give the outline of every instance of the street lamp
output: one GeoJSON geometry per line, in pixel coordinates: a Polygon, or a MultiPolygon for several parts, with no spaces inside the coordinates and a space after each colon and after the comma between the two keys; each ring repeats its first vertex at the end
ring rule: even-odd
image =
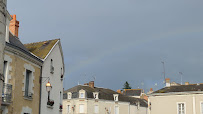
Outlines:
{"type": "Polygon", "coordinates": [[[51,99],[49,98],[50,96],[50,92],[52,88],[52,87],[49,81],[48,82],[46,85],[46,90],[48,93],[48,101],[51,99]]]}

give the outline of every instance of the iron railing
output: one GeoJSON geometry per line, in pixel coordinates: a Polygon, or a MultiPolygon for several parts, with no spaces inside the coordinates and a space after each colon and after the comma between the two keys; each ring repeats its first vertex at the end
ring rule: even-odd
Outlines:
{"type": "Polygon", "coordinates": [[[2,103],[5,104],[10,104],[12,100],[11,101],[12,97],[12,86],[13,85],[4,83],[3,85],[2,94],[2,103]]]}

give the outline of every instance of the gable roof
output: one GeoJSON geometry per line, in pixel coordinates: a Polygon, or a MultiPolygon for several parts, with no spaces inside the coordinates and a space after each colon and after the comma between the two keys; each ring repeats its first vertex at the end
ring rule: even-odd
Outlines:
{"type": "Polygon", "coordinates": [[[129,97],[125,95],[120,94],[110,89],[102,88],[100,88],[96,87],[92,88],[86,85],[79,85],[77,86],[76,86],[65,91],[64,92],[64,97],[62,98],[67,99],[67,93],[70,92],[72,93],[72,98],[78,98],[79,96],[79,90],[83,89],[84,91],[85,89],[87,98],[94,98],[93,96],[93,92],[99,92],[99,99],[108,100],[114,101],[113,96],[113,94],[119,94],[119,98],[118,96],[119,101],[128,102],[132,105],[137,105],[138,102],[140,102],[140,106],[145,107],[149,106],[147,105],[147,101],[146,101],[143,99],[136,98],[132,97],[129,97]]]}
{"type": "Polygon", "coordinates": [[[124,89],[123,94],[129,96],[141,96],[142,90],[143,89],[124,89]]]}
{"type": "Polygon", "coordinates": [[[156,91],[151,94],[156,93],[163,93],[178,92],[186,92],[199,91],[203,91],[203,84],[189,84],[191,85],[186,85],[174,86],[166,87],[156,91]]]}
{"type": "Polygon", "coordinates": [[[28,52],[29,51],[35,55],[42,59],[46,59],[45,58],[49,53],[50,51],[54,46],[57,42],[58,41],[61,39],[53,39],[55,40],[51,40],[38,42],[26,44],[23,45],[27,48],[28,52]]]}
{"type": "Polygon", "coordinates": [[[42,60],[35,56],[31,53],[29,51],[22,43],[19,39],[19,38],[15,36],[11,33],[9,31],[9,42],[6,42],[6,46],[8,46],[18,50],[31,57],[38,61],[42,62],[42,60]]]}

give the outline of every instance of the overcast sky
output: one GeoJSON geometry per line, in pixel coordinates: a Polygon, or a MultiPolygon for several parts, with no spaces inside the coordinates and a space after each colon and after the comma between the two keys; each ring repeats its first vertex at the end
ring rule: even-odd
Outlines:
{"type": "Polygon", "coordinates": [[[183,72],[183,82],[189,81],[191,83],[203,83],[203,8],[203,0],[126,0],[53,0],[8,0],[8,9],[11,14],[16,14],[20,24],[19,38],[24,43],[36,42],[53,39],[61,38],[62,46],[65,60],[66,70],[64,84],[64,88],[67,89],[77,85],[85,83],[89,81],[94,80],[93,76],[96,76],[95,85],[101,87],[109,88],[115,90],[123,88],[123,85],[127,80],[133,88],[143,88],[148,91],[150,87],[157,89],[163,87],[163,69],[161,61],[165,61],[166,77],[176,82],[180,83],[180,77],[179,72],[183,72]],[[155,86],[156,82],[158,86],[155,86]]]}

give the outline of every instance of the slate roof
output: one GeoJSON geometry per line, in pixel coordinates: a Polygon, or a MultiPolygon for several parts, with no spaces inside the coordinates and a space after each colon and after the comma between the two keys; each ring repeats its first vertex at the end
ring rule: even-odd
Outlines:
{"type": "Polygon", "coordinates": [[[149,106],[147,105],[147,101],[146,100],[132,97],[129,97],[125,95],[120,94],[110,89],[102,88],[100,88],[96,87],[92,88],[86,85],[79,85],[77,86],[76,86],[65,91],[64,90],[64,94],[63,99],[67,99],[67,92],[72,92],[72,98],[78,98],[79,96],[79,90],[83,89],[84,91],[85,89],[87,98],[94,98],[93,96],[93,92],[99,92],[99,99],[108,100],[114,101],[113,96],[113,94],[119,94],[119,101],[128,102],[130,102],[130,104],[135,105],[137,105],[138,101],[140,102],[140,106],[145,107],[149,106]]]}
{"type": "Polygon", "coordinates": [[[124,95],[131,96],[141,96],[142,90],[143,89],[125,89],[123,92],[124,95]]]}
{"type": "Polygon", "coordinates": [[[29,50],[27,50],[27,49],[22,43],[19,39],[20,38],[18,38],[10,33],[9,34],[9,42],[6,42],[6,46],[8,46],[16,49],[24,53],[37,60],[43,62],[38,58],[34,56],[34,55],[29,52],[29,50]]]}
{"type": "Polygon", "coordinates": [[[161,89],[154,92],[152,93],[163,93],[178,92],[186,92],[199,91],[203,91],[203,84],[189,84],[191,85],[186,85],[174,86],[166,87],[161,89]]]}
{"type": "Polygon", "coordinates": [[[24,45],[27,49],[28,50],[34,54],[35,55],[42,59],[44,59],[50,51],[52,48],[56,43],[59,39],[53,39],[55,40],[50,40],[46,41],[38,42],[33,43],[25,44],[24,45]]]}

